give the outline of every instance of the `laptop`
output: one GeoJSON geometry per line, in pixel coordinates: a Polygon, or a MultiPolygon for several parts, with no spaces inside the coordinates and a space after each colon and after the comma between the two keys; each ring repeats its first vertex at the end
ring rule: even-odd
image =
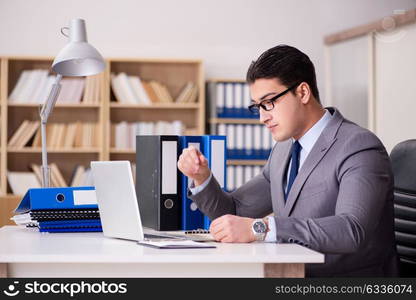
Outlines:
{"type": "Polygon", "coordinates": [[[185,238],[171,236],[162,234],[153,234],[145,233],[142,224],[132,174],[130,163],[129,161],[92,161],[91,167],[97,198],[99,210],[104,236],[109,237],[138,241],[160,239],[183,239],[185,238]]]}
{"type": "Polygon", "coordinates": [[[91,161],[91,167],[97,198],[99,210],[104,236],[110,237],[137,241],[160,240],[181,240],[204,241],[215,241],[210,234],[193,234],[193,232],[179,231],[167,233],[162,233],[149,229],[144,229],[142,225],[138,203],[130,163],[129,161],[91,161]]]}

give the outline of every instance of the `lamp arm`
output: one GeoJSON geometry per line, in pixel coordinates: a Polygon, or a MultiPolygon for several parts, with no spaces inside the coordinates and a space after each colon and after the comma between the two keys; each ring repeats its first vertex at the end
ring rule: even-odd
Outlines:
{"type": "Polygon", "coordinates": [[[48,118],[54,107],[58,97],[61,87],[61,86],[60,82],[62,78],[62,74],[58,74],[53,85],[50,93],[47,100],[46,101],[42,107],[40,114],[41,120],[41,121],[46,123],[48,118]]]}
{"type": "Polygon", "coordinates": [[[40,112],[41,126],[41,133],[42,155],[42,165],[41,169],[42,175],[42,188],[50,187],[50,169],[48,165],[47,157],[46,138],[46,127],[47,121],[54,107],[58,97],[61,87],[60,82],[62,78],[62,74],[58,74],[47,99],[40,112]]]}

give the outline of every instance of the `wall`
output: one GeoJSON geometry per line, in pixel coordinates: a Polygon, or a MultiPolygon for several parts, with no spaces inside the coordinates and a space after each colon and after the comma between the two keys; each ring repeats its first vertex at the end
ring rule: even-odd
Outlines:
{"type": "Polygon", "coordinates": [[[284,43],[296,46],[308,54],[316,66],[321,93],[324,97],[324,63],[323,36],[334,32],[365,23],[392,14],[395,9],[407,9],[416,7],[416,0],[334,0],[241,0],[219,1],[185,0],[169,1],[119,0],[115,1],[103,0],[0,0],[0,55],[55,55],[65,43],[65,39],[59,32],[61,27],[66,26],[71,18],[80,17],[86,19],[89,40],[105,57],[149,57],[186,57],[203,58],[206,68],[206,77],[223,77],[244,78],[249,63],[265,50],[277,44],[284,43]]]}

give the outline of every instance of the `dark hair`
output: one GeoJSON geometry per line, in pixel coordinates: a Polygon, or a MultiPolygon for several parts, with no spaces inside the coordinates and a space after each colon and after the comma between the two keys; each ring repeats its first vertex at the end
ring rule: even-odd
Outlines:
{"type": "Polygon", "coordinates": [[[310,86],[312,94],[319,103],[320,101],[316,80],[315,69],[313,64],[307,55],[295,48],[287,45],[278,45],[264,52],[257,60],[252,62],[248,70],[246,79],[249,84],[255,83],[255,80],[264,78],[268,79],[277,78],[286,88],[302,82],[306,82],[310,86]]]}

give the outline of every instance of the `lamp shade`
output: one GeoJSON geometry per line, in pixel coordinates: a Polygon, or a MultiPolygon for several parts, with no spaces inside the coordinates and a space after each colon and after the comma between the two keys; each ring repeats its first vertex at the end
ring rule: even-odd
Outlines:
{"type": "Polygon", "coordinates": [[[69,42],[59,53],[56,57],[52,65],[52,70],[57,73],[63,76],[88,76],[97,74],[103,71],[105,67],[104,59],[96,49],[87,42],[87,38],[85,25],[85,21],[81,19],[72,19],[70,25],[69,42]]]}

